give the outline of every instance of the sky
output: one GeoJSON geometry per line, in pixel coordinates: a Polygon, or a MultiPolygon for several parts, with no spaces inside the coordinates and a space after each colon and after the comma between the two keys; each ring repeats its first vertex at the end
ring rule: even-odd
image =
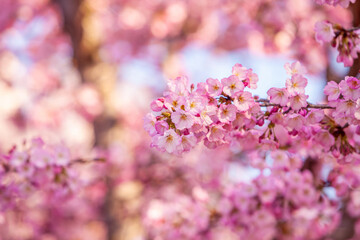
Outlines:
{"type": "MultiPolygon", "coordinates": [[[[288,77],[284,68],[284,64],[292,61],[280,55],[261,55],[247,52],[243,50],[241,51],[221,53],[212,53],[207,49],[195,46],[189,46],[182,51],[181,55],[187,75],[192,83],[205,82],[207,78],[218,78],[219,80],[230,75],[232,66],[239,63],[248,68],[252,68],[259,77],[258,88],[250,91],[262,98],[266,98],[266,92],[272,87],[285,87],[285,82],[288,77]]],[[[132,83],[142,85],[146,85],[156,89],[163,90],[165,86],[165,78],[151,63],[145,60],[135,59],[122,66],[121,78],[132,83]]],[[[324,98],[323,91],[324,85],[324,73],[318,76],[306,75],[309,83],[306,89],[306,93],[309,97],[308,101],[315,103],[320,103],[324,98]]]]}

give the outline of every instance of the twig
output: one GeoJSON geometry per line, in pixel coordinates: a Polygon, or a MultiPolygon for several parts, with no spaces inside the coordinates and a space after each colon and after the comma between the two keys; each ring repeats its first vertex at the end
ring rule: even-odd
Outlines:
{"type": "MultiPolygon", "coordinates": [[[[328,105],[322,104],[314,104],[307,102],[307,104],[308,104],[306,108],[324,109],[335,109],[335,108],[328,105]]],[[[271,107],[269,106],[284,107],[282,106],[274,103],[270,103],[270,101],[266,99],[259,99],[255,101],[262,104],[260,104],[260,107],[271,107]]]]}

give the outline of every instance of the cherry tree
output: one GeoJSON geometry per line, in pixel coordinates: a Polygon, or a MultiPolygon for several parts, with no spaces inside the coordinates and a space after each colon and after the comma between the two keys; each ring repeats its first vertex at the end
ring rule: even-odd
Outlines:
{"type": "Polygon", "coordinates": [[[358,187],[360,96],[358,73],[359,69],[359,3],[353,0],[329,1],[297,0],[213,1],[52,0],[10,1],[3,0],[1,4],[0,77],[1,105],[0,178],[1,188],[0,239],[273,239],[356,239],[359,234],[358,187]],[[269,88],[266,96],[256,96],[249,92],[267,79],[260,79],[247,63],[236,63],[222,79],[208,78],[195,86],[187,77],[175,77],[186,72],[181,59],[181,52],[194,43],[215,52],[228,52],[241,49],[264,53],[279,53],[295,60],[284,66],[288,76],[282,88],[269,88]],[[139,58],[150,62],[169,79],[164,94],[124,82],[118,75],[126,63],[139,58]],[[325,100],[320,103],[309,103],[306,90],[309,75],[326,71],[325,100]],[[336,60],[351,68],[346,76],[338,76],[334,70],[332,47],[338,52],[336,60]],[[142,129],[145,114],[145,128],[150,137],[142,129]]]}

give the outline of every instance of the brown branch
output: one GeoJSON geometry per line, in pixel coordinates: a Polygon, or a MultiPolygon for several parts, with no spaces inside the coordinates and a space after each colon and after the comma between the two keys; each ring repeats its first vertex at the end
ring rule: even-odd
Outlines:
{"type": "MultiPolygon", "coordinates": [[[[260,106],[261,107],[269,107],[274,106],[282,108],[284,106],[282,106],[278,104],[270,103],[270,101],[266,99],[258,99],[260,100],[256,100],[256,102],[261,103],[260,106]]],[[[308,102],[308,104],[306,108],[323,109],[335,109],[335,108],[328,105],[322,104],[313,104],[308,102]]]]}
{"type": "MultiPolygon", "coordinates": [[[[355,30],[360,28],[360,2],[359,0],[354,3],[351,5],[350,10],[352,12],[353,18],[353,29],[355,30]]],[[[355,58],[353,64],[350,68],[348,74],[350,76],[357,76],[359,73],[360,68],[360,64],[359,53],[356,59],[355,58]]]]}
{"type": "Polygon", "coordinates": [[[79,70],[79,73],[83,82],[87,81],[86,77],[84,74],[86,68],[94,64],[97,52],[97,48],[89,49],[84,46],[84,30],[82,25],[84,17],[84,15],[81,10],[82,4],[86,1],[82,0],[52,0],[58,6],[61,13],[63,17],[63,28],[64,32],[68,34],[71,40],[72,47],[73,53],[73,63],[75,67],[79,70]]]}
{"type": "MultiPolygon", "coordinates": [[[[330,236],[332,239],[336,240],[340,240],[352,238],[354,234],[355,219],[354,219],[348,215],[346,210],[347,204],[346,200],[343,204],[344,206],[342,209],[341,220],[340,224],[330,236]]],[[[353,27],[355,28],[359,28],[360,26],[360,1],[358,0],[356,2],[356,3],[351,5],[350,8],[351,13],[352,11],[353,19],[353,27]]],[[[357,76],[359,72],[360,66],[360,64],[359,55],[357,56],[359,57],[354,60],[354,64],[351,66],[347,75],[352,76],[357,76]]],[[[347,127],[346,123],[343,128],[347,127]]]]}
{"type": "Polygon", "coordinates": [[[93,29],[91,24],[89,24],[89,20],[93,19],[93,15],[94,11],[89,4],[90,0],[52,0],[58,6],[63,18],[63,28],[65,33],[70,36],[73,52],[73,65],[78,71],[81,78],[82,82],[91,83],[97,88],[104,103],[104,112],[95,119],[93,123],[94,129],[94,146],[99,146],[106,147],[107,143],[106,139],[109,132],[116,123],[116,119],[110,114],[111,110],[110,108],[111,104],[107,102],[111,95],[111,91],[116,88],[112,85],[116,83],[116,72],[115,67],[103,62],[99,57],[99,46],[102,44],[100,39],[94,39],[90,34],[97,29],[93,29]]]}
{"type": "Polygon", "coordinates": [[[104,158],[100,158],[88,159],[84,159],[78,158],[80,159],[75,159],[72,161],[71,161],[70,165],[79,163],[84,164],[98,162],[106,162],[106,159],[104,158]]]}
{"type": "Polygon", "coordinates": [[[335,109],[335,107],[332,107],[328,105],[322,104],[312,104],[308,102],[308,104],[307,108],[323,109],[335,109]]]}
{"type": "Polygon", "coordinates": [[[340,75],[336,73],[330,63],[331,54],[330,47],[327,49],[326,53],[328,61],[328,63],[326,67],[326,82],[334,81],[338,83],[343,79],[343,76],[340,75]]]}
{"type": "MultiPolygon", "coordinates": [[[[104,111],[93,121],[94,137],[94,146],[106,147],[108,143],[107,139],[111,130],[116,123],[116,120],[111,110],[111,93],[115,89],[114,85],[116,82],[116,68],[102,61],[99,57],[99,47],[101,43],[101,39],[95,39],[91,37],[94,30],[91,22],[94,18],[93,14],[94,12],[90,4],[91,0],[51,0],[58,6],[63,18],[63,28],[65,33],[70,37],[73,51],[73,65],[78,71],[83,83],[90,83],[95,86],[101,96],[104,107],[104,111]]],[[[111,240],[115,239],[115,235],[117,231],[121,226],[120,222],[117,222],[113,215],[114,209],[114,196],[113,198],[114,186],[113,179],[107,175],[106,180],[106,193],[102,208],[99,210],[107,227],[107,239],[111,240]]],[[[85,162],[82,160],[78,159],[77,162],[85,162]]],[[[104,159],[97,159],[100,161],[104,159]]]]}
{"type": "Polygon", "coordinates": [[[353,27],[349,29],[346,29],[347,32],[352,32],[356,31],[360,29],[360,27],[353,27]]]}

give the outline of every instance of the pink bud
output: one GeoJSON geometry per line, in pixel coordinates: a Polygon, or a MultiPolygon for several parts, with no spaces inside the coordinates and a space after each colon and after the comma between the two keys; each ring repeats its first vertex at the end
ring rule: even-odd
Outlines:
{"type": "Polygon", "coordinates": [[[261,118],[257,120],[256,124],[259,126],[263,126],[264,124],[264,118],[261,118]]]}
{"type": "Polygon", "coordinates": [[[307,113],[307,110],[305,109],[300,109],[299,114],[305,117],[307,113]]]}
{"type": "Polygon", "coordinates": [[[62,173],[60,172],[64,169],[62,167],[56,166],[54,168],[53,166],[54,173],[57,174],[62,173]]]}
{"type": "Polygon", "coordinates": [[[335,148],[332,152],[332,154],[335,158],[339,158],[340,156],[340,152],[336,149],[335,148]]]}
{"type": "Polygon", "coordinates": [[[296,136],[298,133],[298,131],[294,129],[290,132],[289,131],[289,135],[294,136],[296,136]]]}
{"type": "Polygon", "coordinates": [[[164,106],[163,102],[159,99],[152,101],[151,104],[151,109],[156,112],[157,112],[161,111],[164,107],[164,106]]]}
{"type": "Polygon", "coordinates": [[[246,78],[246,79],[242,81],[245,88],[246,87],[248,86],[250,82],[249,78],[246,78]]]}
{"type": "Polygon", "coordinates": [[[348,86],[352,89],[358,89],[360,86],[360,82],[357,78],[353,77],[346,77],[346,79],[345,79],[348,86]]]}
{"type": "Polygon", "coordinates": [[[169,129],[169,127],[167,123],[168,122],[163,121],[159,121],[155,123],[155,128],[158,134],[163,135],[165,131],[169,129]]]}
{"type": "Polygon", "coordinates": [[[270,114],[275,113],[279,110],[279,107],[275,106],[271,109],[270,114]]]}
{"type": "Polygon", "coordinates": [[[190,133],[189,129],[185,128],[187,129],[185,129],[182,131],[180,132],[184,135],[189,135],[190,133]]]}
{"type": "Polygon", "coordinates": [[[360,126],[357,126],[356,130],[356,134],[360,135],[360,126]]]}

